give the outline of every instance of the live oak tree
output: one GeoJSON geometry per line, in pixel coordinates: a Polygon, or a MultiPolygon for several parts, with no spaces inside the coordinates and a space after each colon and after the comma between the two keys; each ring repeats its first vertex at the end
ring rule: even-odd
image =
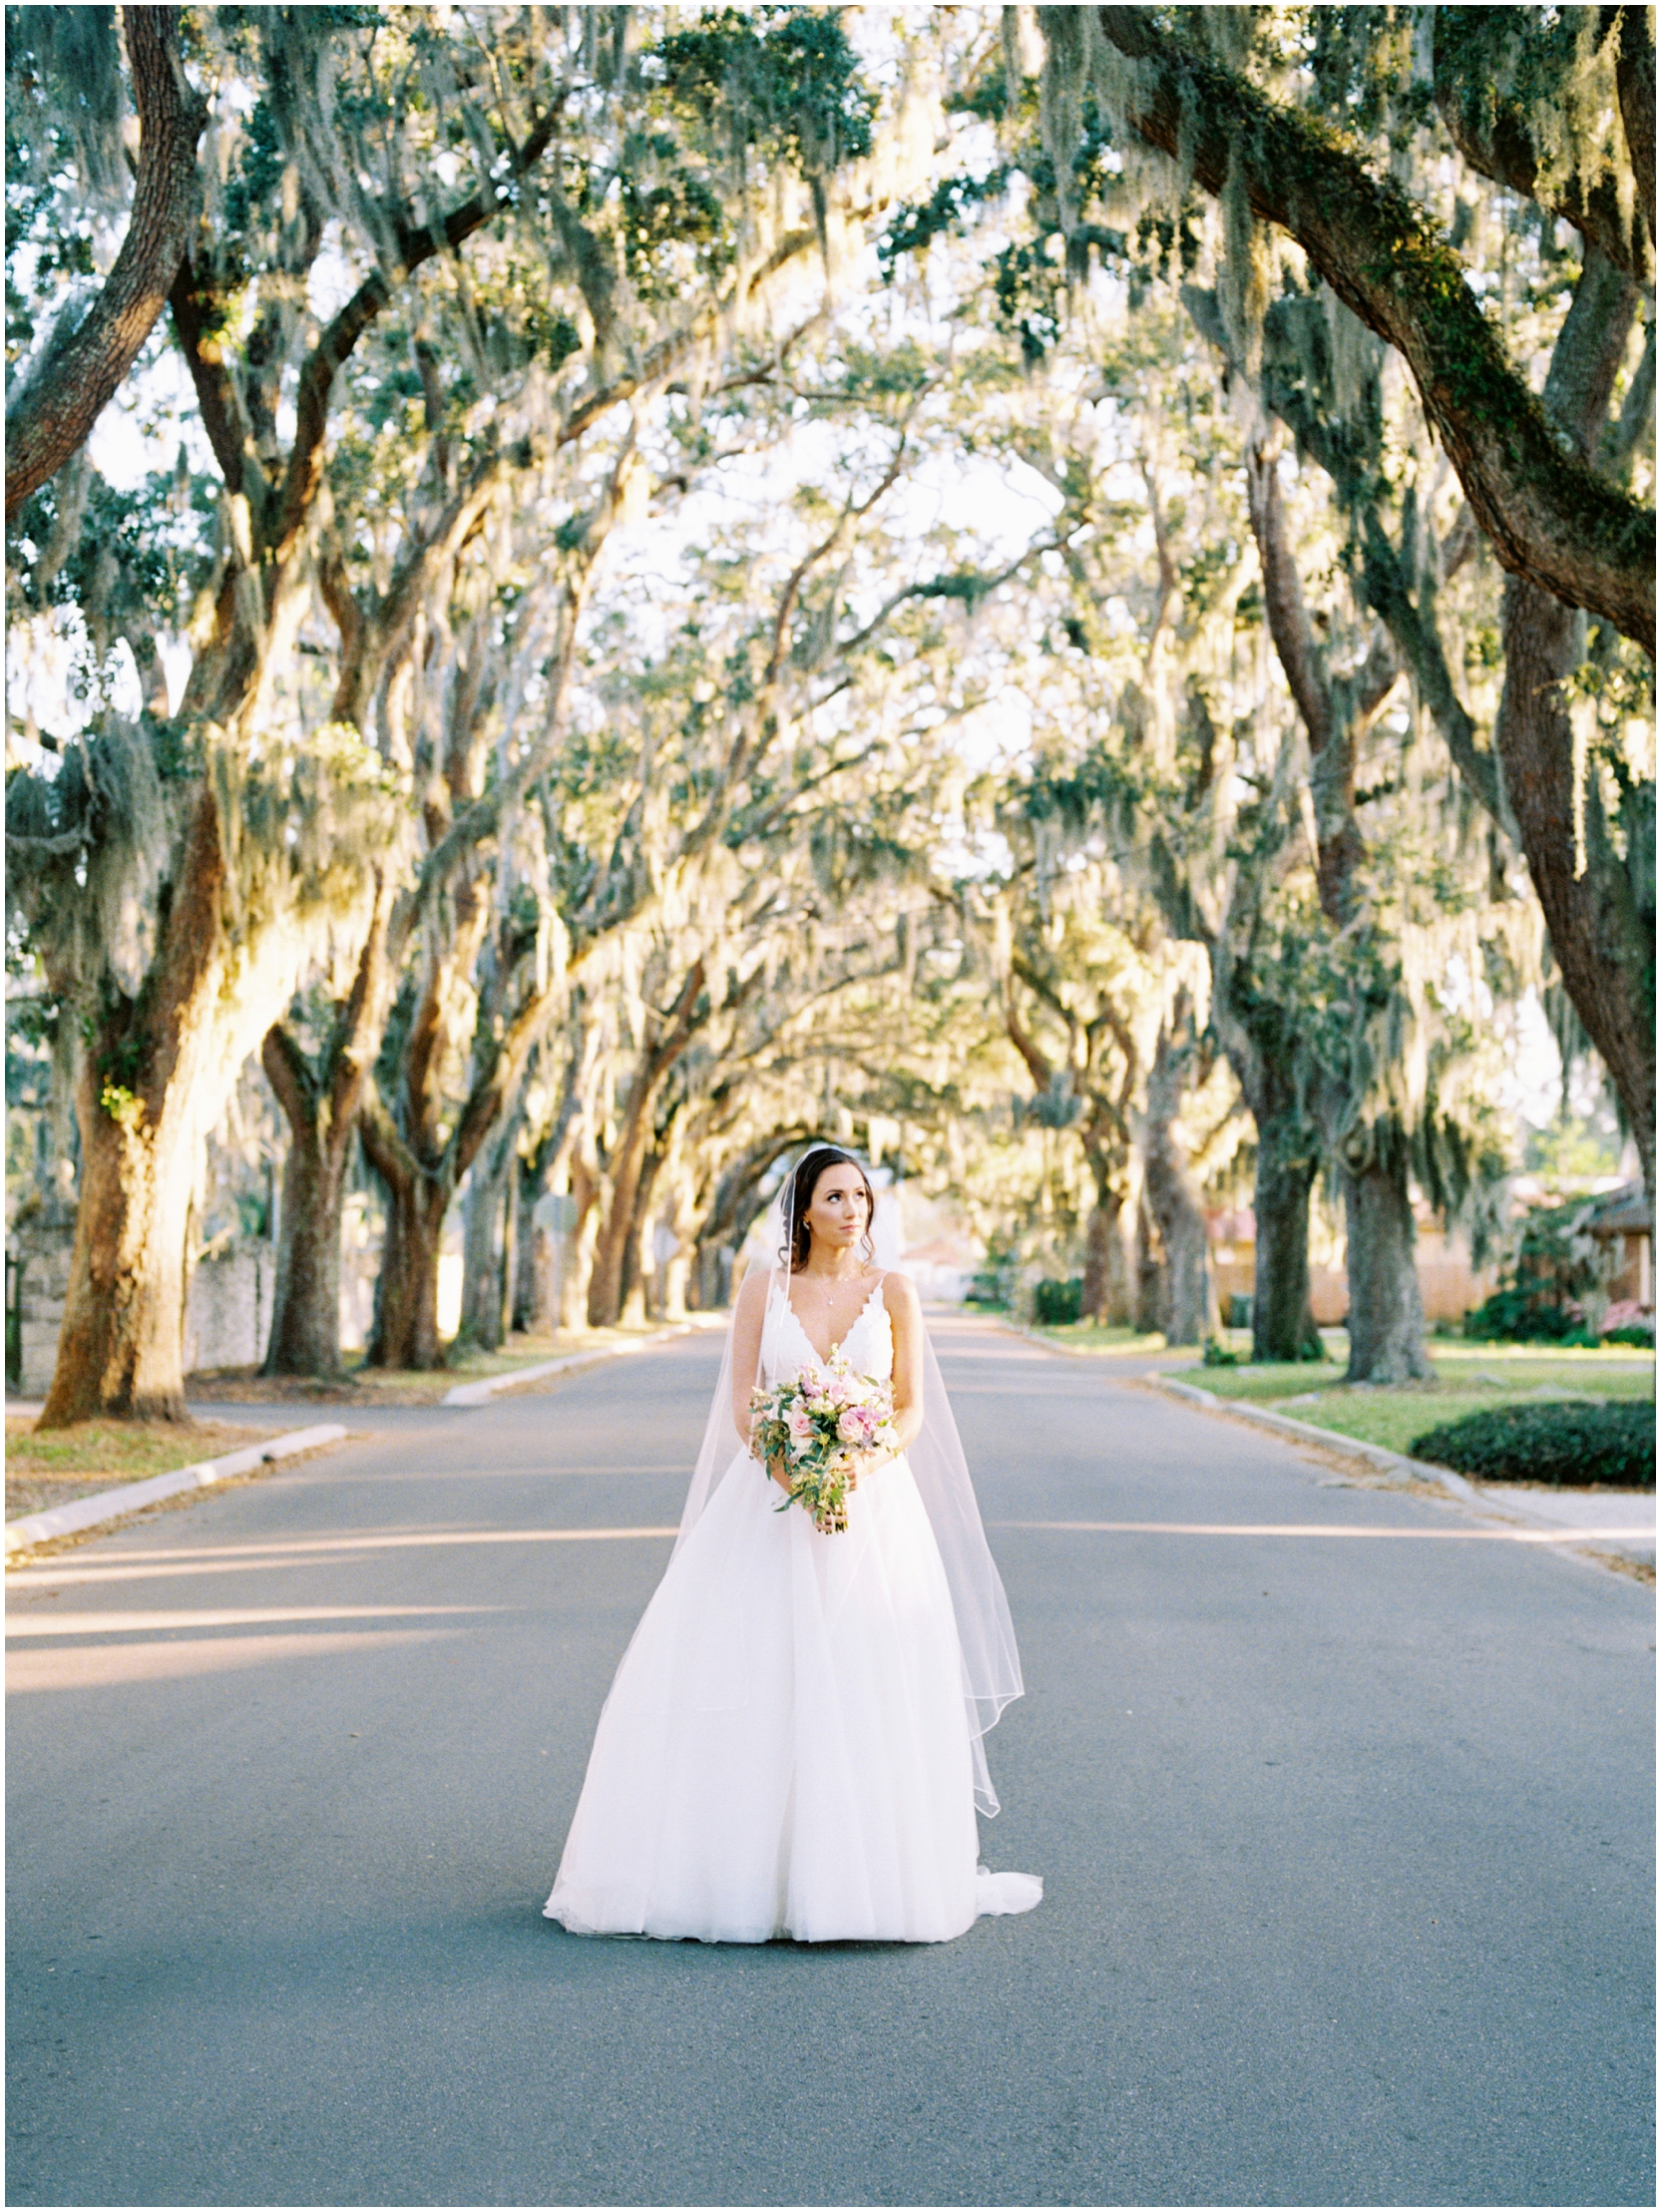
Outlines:
{"type": "MultiPolygon", "coordinates": [[[[527,364],[540,358],[553,379],[554,437],[576,440],[618,404],[680,371],[700,376],[711,344],[744,320],[757,285],[822,247],[845,220],[830,183],[839,164],[871,146],[870,111],[833,18],[725,23],[689,52],[661,46],[649,68],[627,22],[602,47],[582,20],[557,32],[540,11],[493,10],[486,37],[461,16],[439,24],[423,10],[225,10],[201,19],[190,68],[208,107],[201,201],[171,292],[173,332],[194,383],[198,425],[218,476],[217,542],[197,612],[194,664],[180,708],[154,735],[180,785],[160,887],[135,821],[119,818],[120,777],[97,777],[101,804],[63,815],[74,789],[12,788],[18,836],[102,847],[139,902],[160,898],[161,929],[145,970],[55,969],[87,1036],[82,1172],[104,1209],[81,1243],[49,1421],[105,1410],[177,1412],[183,1159],[216,1113],[227,1075],[249,1021],[279,1013],[310,959],[295,899],[252,907],[213,853],[245,854],[260,823],[235,809],[246,764],[264,775],[329,709],[303,649],[335,657],[316,621],[334,555],[375,526],[358,503],[365,488],[328,467],[337,377],[389,315],[487,230],[540,277],[496,301],[486,365],[525,391],[527,364]],[[779,177],[724,205],[653,119],[653,99],[728,162],[747,153],[771,174],[795,161],[815,203],[793,226],[779,177]],[[690,308],[677,303],[680,254],[696,260],[705,279],[690,308]],[[610,152],[583,133],[612,89],[610,152]],[[193,1089],[189,1113],[169,1108],[170,1085],[193,1089]],[[631,312],[637,299],[657,303],[652,328],[631,312]],[[237,969],[233,1016],[220,980],[237,969]]],[[[14,545],[37,571],[74,531],[58,479],[19,509],[14,545]]],[[[388,911],[360,836],[329,876],[335,918],[388,911]]],[[[398,642],[393,609],[359,609],[370,667],[398,642]]],[[[333,702],[350,730],[372,685],[333,702]]],[[[58,180],[59,204],[72,206],[78,178],[58,180]]],[[[488,376],[471,397],[489,409],[488,376]]]]}
{"type": "MultiPolygon", "coordinates": [[[[1053,840],[1045,837],[1043,786],[1018,782],[999,817],[1015,863],[1006,883],[989,886],[967,911],[984,902],[988,965],[997,978],[1003,1026],[1030,1077],[1033,1095],[1026,1111],[1038,1125],[1071,1132],[1087,1163],[1093,1197],[1085,1220],[1081,1317],[1117,1327],[1131,1324],[1137,1308],[1129,1235],[1138,1197],[1137,1140],[1151,1043],[1146,1015],[1157,995],[1157,976],[1149,969],[1150,930],[1116,886],[1104,887],[1099,859],[1066,873],[1056,868],[1053,840]],[[1102,912],[1128,906],[1133,933],[1102,912]]],[[[1182,1298],[1172,1341],[1192,1341],[1202,1327],[1182,1298]]],[[[1169,1220],[1182,1256],[1176,1273],[1188,1283],[1188,1218],[1169,1220]]],[[[1174,1100],[1162,1127],[1175,1115],[1174,1100]]]]}
{"type": "MultiPolygon", "coordinates": [[[[92,769],[96,741],[83,782],[105,796],[50,832],[80,845],[80,868],[119,879],[121,899],[155,917],[143,958],[120,972],[93,955],[67,885],[55,909],[59,972],[86,1039],[80,1121],[83,1191],[66,1322],[44,1419],[51,1425],[105,1411],[181,1414],[182,1204],[202,1129],[215,1118],[255,1023],[261,1035],[303,974],[307,949],[298,928],[311,878],[329,881],[338,913],[369,891],[362,830],[310,876],[286,865],[284,812],[298,805],[325,837],[337,828],[326,791],[312,801],[307,781],[337,755],[357,761],[362,747],[311,743],[294,651],[309,613],[334,379],[414,270],[506,214],[555,135],[560,105],[528,16],[497,20],[492,54],[464,38],[435,50],[417,10],[380,24],[337,23],[332,10],[214,16],[199,66],[209,108],[205,198],[171,293],[172,319],[220,484],[219,540],[178,717],[146,726],[128,787],[170,781],[172,811],[145,820],[129,809],[122,783],[92,769]],[[326,319],[313,314],[308,289],[331,223],[339,223],[344,300],[326,319]],[[408,192],[415,166],[456,181],[437,208],[408,192]],[[278,784],[262,815],[243,795],[278,784]]],[[[40,831],[64,801],[56,788],[15,776],[7,800],[40,831]]],[[[25,504],[16,526],[39,547],[49,533],[25,504]]]]}
{"type": "Polygon", "coordinates": [[[426,527],[411,530],[384,597],[366,578],[361,608],[341,566],[329,586],[344,645],[334,704],[370,719],[363,697],[377,699],[376,738],[423,796],[411,834],[419,853],[405,881],[387,853],[347,994],[332,1005],[309,1052],[294,1023],[273,1023],[261,1047],[264,1067],[291,1125],[268,1369],[325,1374],[338,1367],[338,1258],[341,1195],[358,1130],[390,1197],[376,1345],[393,1365],[431,1365],[439,1356],[435,1308],[439,1240],[450,1198],[494,1127],[563,992],[563,941],[529,885],[530,917],[516,910],[512,862],[525,833],[524,799],[565,743],[572,669],[591,580],[633,462],[627,438],[587,484],[580,473],[538,485],[531,470],[474,465],[426,527]],[[372,1070],[387,1054],[387,1026],[397,992],[406,994],[390,1079],[377,1091],[372,1070]],[[458,1112],[447,1095],[452,1066],[472,1051],[475,1073],[458,1112]],[[539,585],[505,612],[501,596],[530,573],[539,585]],[[361,661],[381,644],[374,682],[363,682],[361,661]],[[528,997],[521,985],[527,961],[537,976],[528,997]]]}
{"type": "MultiPolygon", "coordinates": [[[[1322,10],[1307,59],[1243,13],[1107,9],[1043,10],[1051,145],[1064,176],[1086,140],[1080,96],[1093,88],[1107,133],[1172,157],[1172,198],[1198,188],[1221,204],[1241,289],[1250,288],[1253,223],[1269,224],[1301,247],[1311,279],[1400,353],[1464,490],[1470,516],[1509,575],[1502,632],[1515,671],[1486,748],[1478,745],[1438,661],[1433,622],[1416,622],[1419,577],[1404,577],[1378,521],[1379,457],[1345,434],[1318,377],[1291,378],[1300,436],[1319,459],[1324,436],[1338,489],[1365,538],[1363,585],[1409,656],[1455,755],[1525,849],[1567,994],[1610,1074],[1654,1188],[1653,922],[1653,780],[1621,739],[1631,704],[1648,707],[1649,671],[1620,667],[1622,635],[1653,658],[1654,519],[1627,492],[1633,448],[1653,433],[1653,320],[1635,365],[1629,340],[1640,286],[1653,279],[1653,20],[1649,9],[1435,9],[1427,67],[1392,11],[1322,10]],[[1520,196],[1547,251],[1555,218],[1577,231],[1581,272],[1541,391],[1506,358],[1503,330],[1477,306],[1452,232],[1402,185],[1432,153],[1439,123],[1474,171],[1520,196]],[[1573,609],[1602,620],[1589,648],[1573,609]],[[1384,178],[1367,161],[1375,146],[1391,163],[1384,178]],[[1567,696],[1584,698],[1577,737],[1567,696]],[[1610,395],[1625,382],[1618,419],[1610,420],[1610,395]]],[[[1083,204],[1061,186],[1058,220],[1070,224],[1083,204]]],[[[1462,195],[1453,215],[1469,230],[1472,202],[1462,195]]]]}
{"type": "MultiPolygon", "coordinates": [[[[1354,817],[1354,738],[1385,701],[1385,684],[1407,676],[1439,727],[1470,795],[1496,815],[1495,838],[1515,831],[1491,750],[1454,683],[1435,602],[1470,555],[1473,518],[1493,526],[1494,484],[1479,453],[1483,424],[1451,425],[1448,394],[1425,365],[1470,310],[1452,300],[1452,321],[1416,284],[1414,254],[1375,257],[1372,323],[1405,348],[1430,415],[1459,466],[1471,507],[1432,519],[1428,482],[1405,480],[1381,446],[1378,343],[1349,310],[1343,277],[1328,264],[1339,218],[1374,224],[1389,202],[1399,217],[1407,205],[1393,183],[1376,190],[1355,159],[1345,169],[1333,122],[1357,138],[1368,131],[1389,154],[1395,180],[1408,175],[1437,112],[1417,91],[1414,56],[1393,11],[1322,11],[1304,44],[1277,11],[1040,10],[1046,41],[1042,144],[1036,144],[1032,86],[1023,86],[1019,39],[983,56],[959,101],[999,123],[1006,160],[1030,175],[1029,219],[1040,245],[1004,245],[992,269],[1001,308],[1033,360],[1089,339],[1090,311],[1066,306],[1061,256],[1047,257],[1040,241],[1062,244],[1076,281],[1093,262],[1135,292],[1213,258],[1218,290],[1186,292],[1200,326],[1220,351],[1234,396],[1289,422],[1303,451],[1330,471],[1351,535],[1345,554],[1362,606],[1381,626],[1336,686],[1322,673],[1327,654],[1299,615],[1300,586],[1278,520],[1270,441],[1255,439],[1249,469],[1255,534],[1266,549],[1267,604],[1310,739],[1313,842],[1327,922],[1346,929],[1363,838],[1354,817]],[[1274,297],[1274,253],[1263,246],[1261,188],[1278,192],[1284,233],[1298,243],[1274,297]],[[1272,179],[1258,164],[1268,146],[1279,148],[1283,173],[1272,179]],[[1205,146],[1233,133],[1234,151],[1221,166],[1205,146]],[[1217,220],[1208,227],[1201,213],[1205,192],[1217,196],[1217,220]],[[1305,172],[1325,178],[1325,201],[1303,188],[1305,172]],[[1395,287],[1394,321],[1387,324],[1380,298],[1395,287]],[[1164,130],[1172,112],[1181,116],[1179,143],[1164,130]]],[[[1640,148],[1636,183],[1616,98],[1616,80],[1648,33],[1614,21],[1622,12],[1566,11],[1556,32],[1541,20],[1539,40],[1520,11],[1487,11],[1484,20],[1515,14],[1520,22],[1489,43],[1506,61],[1465,104],[1532,99],[1534,164],[1544,198],[1561,189],[1566,215],[1586,221],[1590,239],[1613,209],[1622,216],[1625,244],[1609,247],[1635,266],[1645,250],[1640,148]],[[1603,218],[1585,215],[1595,198],[1603,218]]],[[[1288,1045],[1301,1031],[1295,1004],[1271,1014],[1260,990],[1246,993],[1261,1047],[1229,1015],[1241,998],[1233,987],[1217,993],[1215,1018],[1232,1038],[1237,1068],[1270,1119],[1285,1114],[1292,1142],[1261,1145],[1259,1210],[1271,1232],[1275,1193],[1260,1178],[1277,1154],[1299,1162],[1285,1193],[1295,1221],[1313,1168],[1310,1113],[1317,1095],[1325,1096],[1326,1147],[1362,1137],[1347,1084],[1311,1086],[1288,1045]]],[[[1630,741],[1604,736],[1599,774],[1625,817],[1608,847],[1601,968],[1583,959],[1575,1003],[1600,1011],[1614,1073],[1623,1058],[1616,1010],[1631,1000],[1630,975],[1642,984],[1643,962],[1626,960],[1617,919],[1624,907],[1642,933],[1646,903],[1643,775],[1629,766],[1630,741]]],[[[998,202],[1009,168],[953,179],[896,227],[897,241],[909,248],[965,224],[983,202],[998,202]]],[[[1606,447],[1619,467],[1641,435],[1652,396],[1652,352],[1619,363],[1625,324],[1601,307],[1569,318],[1606,334],[1606,351],[1629,377],[1619,425],[1612,426],[1606,447]]],[[[1492,418],[1535,423],[1539,405],[1487,340],[1476,353],[1509,380],[1492,418]]],[[[1636,1084],[1618,1079],[1648,1168],[1654,1085],[1638,1064],[1636,1084]]],[[[1403,1145],[1361,1146],[1369,1183],[1382,1168],[1401,1185],[1389,1215],[1403,1217],[1408,1163],[1403,1145]]],[[[1259,1322],[1286,1315],[1268,1334],[1290,1345],[1308,1326],[1295,1322],[1297,1265],[1291,1266],[1287,1298],[1258,1296],[1259,1322]]],[[[1602,826],[1598,790],[1580,808],[1575,880],[1585,882],[1602,826]]],[[[1606,732],[1635,693],[1630,678],[1592,677],[1606,732]]],[[[1555,823],[1560,853],[1572,813],[1568,747],[1561,747],[1555,823]]],[[[1435,72],[1445,108],[1457,62],[1453,35],[1438,43],[1435,72]]],[[[1387,971],[1364,960],[1358,970],[1359,1006],[1387,971]]],[[[1172,926],[1187,927],[1194,899],[1178,887],[1172,926]]],[[[1411,1289],[1411,1254],[1405,1249],[1386,1274],[1411,1289]]],[[[1539,844],[1552,814],[1540,806],[1531,865],[1540,883],[1539,844]]],[[[1495,538],[1502,561],[1517,566],[1516,532],[1495,538]]],[[[1152,414],[1173,396],[1154,370],[1152,414]]],[[[1159,576],[1169,570],[1153,498],[1159,576]]],[[[1260,1262],[1285,1241],[1270,1233],[1259,1239],[1260,1262]]],[[[1411,1313],[1403,1309],[1404,1346],[1415,1337],[1411,1313]]],[[[1170,605],[1170,582],[1159,582],[1156,605],[1170,605]]],[[[1553,693],[1514,687],[1543,706],[1553,693]]],[[[1595,880],[1580,893],[1583,907],[1597,899],[1595,880]]],[[[1432,237],[1430,218],[1419,220],[1422,246],[1432,237]]],[[[1294,1226],[1286,1252],[1299,1251],[1303,1235],[1294,1226]]],[[[1157,858],[1161,836],[1155,819],[1149,850],[1157,858]]],[[[1585,263],[1594,268],[1601,248],[1588,244],[1585,263]]],[[[1439,14],[1468,24],[1471,10],[1439,14]]],[[[1453,212],[1469,226],[1469,202],[1453,212]]],[[[1224,980],[1242,981],[1229,962],[1224,980]]]]}
{"type": "MultiPolygon", "coordinates": [[[[547,1188],[571,1199],[566,1319],[712,1298],[789,1145],[839,1131],[962,1202],[1007,1261],[1084,1276],[1091,1313],[1132,1310],[1115,1220],[1192,1289],[1172,1331],[1206,1330],[1203,1222],[1238,1084],[1255,1127],[1258,1357],[1308,1352],[1311,1191],[1352,1196],[1352,1361],[1363,1378],[1416,1366],[1411,1201],[1479,1227],[1497,1166],[1494,1052],[1529,987],[1597,1048],[1653,1173],[1653,760],[1642,561],[1653,477],[1651,36],[1644,10],[1075,10],[872,22],[822,11],[129,10],[174,46],[190,214],[168,324],[141,345],[111,415],[154,442],[148,478],[106,481],[112,419],[12,515],[11,959],[80,1105],[84,1235],[53,1412],[174,1408],[194,1159],[254,1051],[288,1121],[273,1370],[337,1369],[339,1215],[361,1158],[387,1215],[375,1357],[436,1362],[438,1245],[465,1204],[464,1333],[487,1344],[542,1296],[530,1214],[547,1188]],[[960,491],[999,478],[1047,511],[1023,551],[960,491]],[[66,661],[85,730],[43,707],[66,661]],[[849,37],[883,59],[879,103],[849,37]]],[[[142,242],[115,16],[44,10],[12,44],[8,359],[45,364],[51,323],[111,369],[142,242]]]]}
{"type": "MultiPolygon", "coordinates": [[[[390,504],[408,511],[389,584],[337,537],[321,564],[320,587],[341,634],[335,715],[360,723],[373,709],[386,751],[405,691],[436,686],[438,671],[416,665],[439,632],[424,618],[422,592],[443,589],[459,545],[490,555],[482,514],[527,500],[527,462],[504,436],[468,436],[465,408],[501,377],[503,328],[536,333],[565,389],[542,393],[545,417],[529,421],[529,448],[553,460],[601,432],[610,406],[626,401],[674,501],[742,419],[732,397],[776,380],[802,325],[767,333],[770,296],[832,225],[843,231],[863,221],[873,179],[846,166],[882,148],[851,52],[832,18],[785,16],[761,25],[734,16],[616,50],[601,76],[605,94],[563,138],[564,192],[551,192],[556,243],[576,281],[571,316],[550,318],[537,304],[539,269],[501,255],[448,300],[427,299],[424,322],[404,338],[411,358],[369,376],[349,476],[404,405],[419,410],[435,458],[390,504]],[[780,221],[793,178],[812,190],[812,226],[780,221]],[[577,327],[592,328],[595,363],[582,377],[577,327]]],[[[382,1096],[366,1080],[417,913],[461,896],[457,871],[475,878],[564,744],[564,688],[583,614],[581,592],[560,610],[562,676],[529,670],[555,697],[533,740],[513,728],[528,691],[526,666],[491,689],[474,677],[458,695],[472,713],[494,713],[517,764],[448,821],[422,862],[416,887],[391,900],[363,950],[380,988],[347,997],[310,1073],[290,1034],[272,1030],[266,1062],[289,1071],[297,1156],[313,1152],[321,1129],[329,1146],[317,1171],[336,1193],[334,1206],[289,1212],[298,1236],[331,1244],[354,1113],[393,1207],[372,1357],[395,1365],[435,1360],[437,1242],[451,1193],[489,1135],[470,1201],[469,1317],[472,1334],[490,1336],[482,1255],[513,1147],[494,1134],[539,1029],[632,909],[606,892],[562,914],[557,894],[520,882],[524,897],[551,899],[571,967],[546,975],[512,1031],[521,1044],[491,1068],[484,1094],[452,1113],[433,1085],[460,1043],[418,1054],[427,1105],[417,1112],[409,1057],[382,1096]]],[[[337,1354],[327,1260],[282,1275],[270,1364],[329,1365],[337,1354]],[[282,1292],[290,1280],[306,1286],[305,1314],[292,1330],[282,1292]]],[[[427,932],[422,993],[432,1009],[465,1006],[475,944],[468,931],[427,932]]],[[[521,633],[545,627],[561,558],[518,550],[510,562],[521,633]]],[[[506,618],[486,614],[476,625],[475,655],[525,660],[526,644],[490,635],[506,618]]],[[[566,519],[592,570],[604,531],[566,519]]],[[[525,385],[527,347],[509,339],[507,362],[525,385]]],[[[648,489],[650,469],[633,469],[633,490],[648,489]]]]}

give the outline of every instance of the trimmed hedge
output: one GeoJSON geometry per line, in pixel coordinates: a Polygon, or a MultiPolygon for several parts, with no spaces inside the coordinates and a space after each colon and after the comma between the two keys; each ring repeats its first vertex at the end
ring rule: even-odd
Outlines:
{"type": "Polygon", "coordinates": [[[1484,1481],[1533,1481],[1557,1486],[1596,1484],[1655,1489],[1656,1408],[1650,1401],[1617,1401],[1598,1404],[1553,1402],[1480,1411],[1423,1434],[1412,1444],[1412,1456],[1484,1481]]]}
{"type": "Polygon", "coordinates": [[[1034,1319],[1038,1326],[1061,1326],[1076,1323],[1080,1317],[1082,1293],[1082,1277],[1069,1280],[1042,1279],[1036,1283],[1034,1290],[1034,1319]]]}

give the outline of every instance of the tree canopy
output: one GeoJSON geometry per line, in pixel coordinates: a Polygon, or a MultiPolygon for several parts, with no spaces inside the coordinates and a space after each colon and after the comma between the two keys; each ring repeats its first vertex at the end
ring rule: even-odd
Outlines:
{"type": "Polygon", "coordinates": [[[1645,9],[356,7],[7,10],[9,1055],[37,1208],[74,1208],[72,1282],[47,1420],[182,1409],[182,1291],[203,1244],[204,1149],[256,1091],[282,1176],[272,1370],[338,1371],[341,1222],[361,1190],[383,1241],[371,1361],[438,1364],[440,1249],[464,1221],[466,1332],[485,1343],[540,1314],[531,1219],[547,1193],[565,1203],[567,1323],[613,1324],[646,1294],[716,1304],[779,1159],[812,1133],[839,1135],[956,1203],[999,1264],[1082,1276],[1085,1311],[1194,1342],[1217,1324],[1204,1212],[1252,1196],[1258,1357],[1308,1351],[1310,1206],[1342,1212],[1356,1377],[1422,1373],[1416,1219],[1496,1235],[1518,1146],[1516,1043],[1543,1007],[1571,1067],[1605,1081],[1654,1186],[1653,26],[1645,9]]]}

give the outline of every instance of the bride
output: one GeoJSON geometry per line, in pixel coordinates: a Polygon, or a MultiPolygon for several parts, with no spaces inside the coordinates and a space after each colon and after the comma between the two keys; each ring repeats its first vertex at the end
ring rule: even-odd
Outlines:
{"type": "Polygon", "coordinates": [[[963,1934],[980,1914],[1024,1912],[1040,1902],[1039,1879],[979,1868],[975,1811],[997,1813],[981,1738],[1023,1686],[1013,1631],[913,1283],[872,1265],[873,1188],[850,1153],[821,1144],[802,1157],[781,1192],[777,1267],[748,1272],[738,1295],[713,1408],[672,1557],[623,1657],[601,1717],[581,1797],[546,1913],[574,1934],[625,1934],[719,1942],[946,1941],[963,1934]],[[751,1388],[826,1367],[839,1352],[856,1372],[891,1384],[900,1451],[862,1460],[844,1533],[821,1534],[781,1468],[764,1469],[748,1448],[751,1388]]]}

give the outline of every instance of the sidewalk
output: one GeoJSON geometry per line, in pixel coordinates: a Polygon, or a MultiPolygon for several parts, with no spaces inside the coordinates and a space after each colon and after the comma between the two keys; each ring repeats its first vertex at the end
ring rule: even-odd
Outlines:
{"type": "Polygon", "coordinates": [[[1485,1505],[1502,1513],[1608,1540],[1602,1547],[1625,1556],[1655,1561],[1657,1511],[1655,1493],[1563,1490],[1513,1485],[1470,1486],[1475,1496],[1485,1505]],[[1647,1531],[1647,1535],[1632,1535],[1634,1530],[1647,1531]]]}

